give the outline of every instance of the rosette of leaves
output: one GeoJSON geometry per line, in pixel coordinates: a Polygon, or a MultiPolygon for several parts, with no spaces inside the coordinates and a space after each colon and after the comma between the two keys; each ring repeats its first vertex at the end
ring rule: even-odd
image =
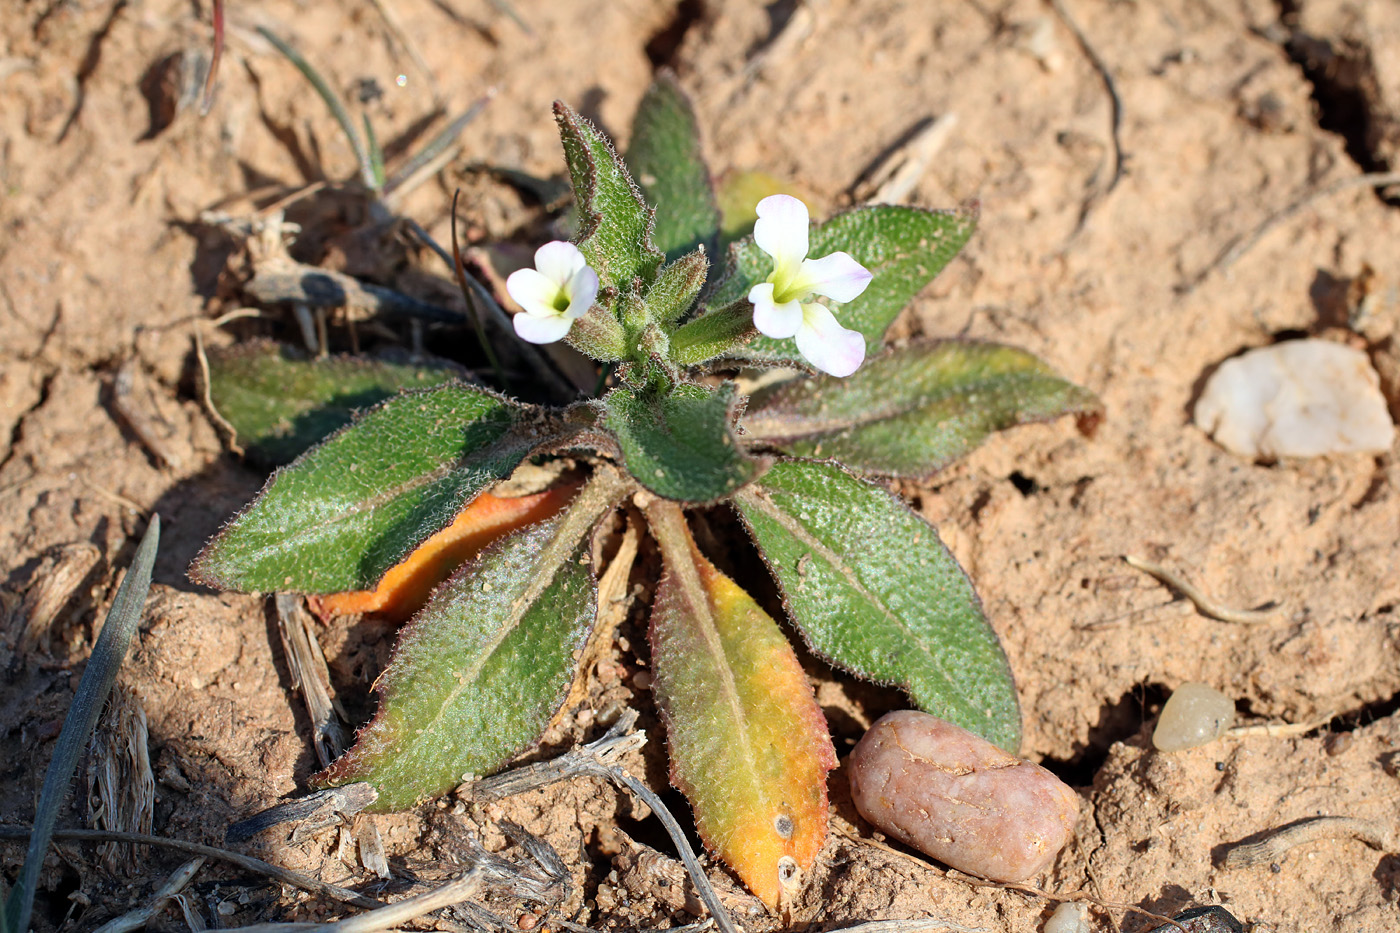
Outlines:
{"type": "Polygon", "coordinates": [[[487,387],[454,380],[389,397],[272,475],[262,493],[211,541],[191,569],[196,581],[239,590],[363,595],[427,564],[436,587],[402,630],[390,664],[377,684],[379,708],[347,753],[313,780],[321,786],[367,781],[379,792],[375,810],[403,809],[502,766],[534,742],[563,701],[599,609],[591,535],[625,501],[640,506],[663,559],[649,624],[654,692],[667,731],[672,781],[689,799],[703,840],[770,906],[781,904],[816,857],[828,830],[826,774],[837,762],[826,724],[788,637],[797,635],[815,655],[853,676],[902,689],[916,705],[1015,751],[1020,737],[1019,708],[1008,663],[969,580],[928,523],[877,480],[882,477],[924,477],[971,449],[992,431],[1067,414],[1094,416],[1099,402],[1022,350],[984,343],[945,340],[887,347],[884,335],[897,315],[957,253],[974,229],[974,213],[872,205],[840,214],[810,230],[814,255],[844,249],[875,276],[864,293],[837,312],[866,338],[870,358],[850,379],[812,378],[789,343],[756,336],[745,295],[771,271],[771,260],[744,236],[716,261],[722,220],[690,107],[675,83],[663,77],[643,98],[625,161],[595,127],[561,103],[555,111],[580,221],[576,244],[600,278],[599,298],[567,338],[577,350],[616,368],[617,385],[601,396],[557,410],[522,404],[487,387]],[[691,534],[686,512],[699,506],[736,511],[778,587],[788,631],[702,553],[691,534]],[[520,499],[491,492],[528,459],[568,458],[583,481],[520,499]],[[724,373],[777,364],[798,372],[746,399],[724,373]]]}

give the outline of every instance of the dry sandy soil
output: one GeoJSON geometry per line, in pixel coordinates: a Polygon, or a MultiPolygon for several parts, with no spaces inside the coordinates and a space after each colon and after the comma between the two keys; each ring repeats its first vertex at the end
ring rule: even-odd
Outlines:
{"type": "MultiPolygon", "coordinates": [[[[694,98],[716,170],[760,169],[795,183],[821,215],[849,203],[863,174],[926,119],[956,114],[956,126],[909,199],[936,208],[980,197],[983,222],[972,243],[902,320],[899,337],[959,334],[1023,345],[1104,399],[1108,419],[1091,439],[1067,421],[1006,432],[928,484],[903,486],[973,576],[1020,683],[1028,757],[1048,764],[1084,796],[1076,840],[1034,886],[1094,900],[1091,929],[1142,931],[1189,907],[1219,903],[1259,931],[1400,930],[1400,856],[1347,837],[1313,840],[1256,869],[1223,868],[1222,846],[1316,814],[1396,823],[1400,792],[1400,461],[1395,452],[1259,465],[1224,452],[1189,422],[1204,377],[1229,355],[1306,332],[1366,348],[1400,413],[1400,202],[1356,184],[1290,215],[1227,265],[1219,257],[1281,209],[1336,182],[1400,165],[1400,7],[1389,0],[1065,0],[1094,53],[1088,54],[1055,6],[1033,0],[909,3],[851,0],[761,5],[730,0],[514,3],[528,30],[480,0],[396,0],[390,5],[452,110],[496,89],[457,158],[398,207],[445,242],[450,193],[459,186],[472,240],[538,242],[540,207],[467,166],[487,162],[550,177],[563,171],[549,105],[563,98],[621,137],[656,66],[671,65],[694,98]],[[1241,721],[1313,727],[1233,736],[1172,756],[1150,750],[1150,725],[1169,691],[1194,680],[1235,697],[1241,721]],[[1127,553],[1166,562],[1230,606],[1280,605],[1273,618],[1253,626],[1215,621],[1120,558],[1127,553]],[[1096,56],[1122,100],[1115,150],[1113,103],[1096,56]]],[[[152,511],[166,526],[147,617],[120,681],[148,722],[156,833],[220,845],[227,825],[297,791],[316,767],[306,719],[264,598],[208,592],[186,581],[185,568],[201,544],[264,478],[230,452],[200,402],[193,333],[218,346],[264,334],[296,339],[282,311],[216,328],[211,319],[244,305],[234,240],[200,218],[211,208],[242,218],[311,182],[354,178],[353,155],[317,97],[254,29],[265,24],[292,38],[344,94],[377,85],[370,112],[384,140],[413,140],[434,106],[431,86],[371,3],[233,3],[216,101],[201,118],[196,86],[212,40],[208,5],[171,0],[31,0],[0,11],[0,601],[5,679],[0,689],[0,822],[27,823],[65,709],[116,581],[152,511]]],[[[571,893],[543,920],[507,900],[492,905],[521,929],[560,918],[600,929],[673,926],[696,920],[637,845],[673,852],[653,818],[607,786],[587,780],[488,806],[455,796],[411,814],[376,818],[393,878],[380,883],[345,843],[366,827],[329,827],[300,839],[266,832],[248,850],[298,871],[388,894],[445,876],[465,830],[506,848],[497,821],[508,817],[555,845],[571,871],[571,893]]],[[[881,840],[852,810],[841,769],[831,776],[835,830],[790,919],[767,916],[716,866],[710,870],[747,930],[830,929],[881,919],[940,918],[952,929],[1039,931],[1055,898],[975,884],[881,840]]],[[[155,849],[134,860],[64,842],[47,861],[35,929],[90,929],[146,900],[181,858],[155,849]]],[[[356,243],[356,198],[325,191],[301,204],[302,257],[452,303],[431,253],[356,243]]],[[[340,915],[342,906],[214,864],[196,876],[187,906],[210,926],[340,915]]],[[[352,718],[363,715],[393,632],[369,623],[322,633],[336,688],[352,718]]],[[[590,677],[590,702],[635,702],[655,740],[660,734],[632,651],[642,632],[632,620],[590,677]]],[[[843,756],[868,722],[901,701],[811,665],[843,756]]],[[[565,711],[552,747],[600,734],[591,705],[565,711]]],[[[666,785],[658,740],[634,764],[658,790],[666,785]]],[[[79,825],[91,808],[81,778],[64,824],[79,825]]],[[[5,842],[0,861],[12,881],[23,851],[5,842]]],[[[183,929],[174,907],[156,925],[183,929]]]]}

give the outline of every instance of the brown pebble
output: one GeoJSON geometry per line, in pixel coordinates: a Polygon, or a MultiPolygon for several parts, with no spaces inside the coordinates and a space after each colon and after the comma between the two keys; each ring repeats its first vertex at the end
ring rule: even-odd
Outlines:
{"type": "Polygon", "coordinates": [[[1019,759],[964,729],[920,711],[901,711],[888,714],[876,722],[857,745],[847,762],[854,806],[875,827],[957,870],[999,881],[1021,881],[1045,869],[1071,837],[1079,812],[1079,797],[1049,771],[1033,763],[1019,759]]]}

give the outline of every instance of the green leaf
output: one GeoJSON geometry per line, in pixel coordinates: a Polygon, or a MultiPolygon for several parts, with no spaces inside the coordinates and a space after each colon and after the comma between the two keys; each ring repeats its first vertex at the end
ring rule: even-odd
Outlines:
{"type": "Polygon", "coordinates": [[[671,357],[682,366],[697,365],[743,346],[757,333],[753,323],[753,308],[746,300],[704,313],[675,330],[670,342],[671,357]]]}
{"type": "Polygon", "coordinates": [[[599,276],[602,289],[629,290],[636,278],[646,285],[653,281],[664,256],[651,241],[653,215],[608,139],[589,122],[562,103],[556,102],[555,111],[579,213],[580,237],[576,244],[599,276]]]}
{"type": "Polygon", "coordinates": [[[847,466],[884,475],[924,477],[971,451],[994,431],[1072,413],[1092,418],[1103,410],[1095,395],[1057,376],[1047,365],[1025,350],[994,344],[950,340],[914,344],[882,353],[845,379],[826,377],[793,380],[758,392],[750,402],[744,420],[745,431],[794,455],[832,458],[847,466]]]}
{"type": "Polygon", "coordinates": [[[692,503],[709,503],[730,495],[762,474],[768,461],[749,456],[740,446],[731,426],[737,399],[734,384],[726,383],[717,390],[697,385],[679,384],[671,394],[619,387],[602,399],[604,416],[602,424],[616,442],[629,473],[647,489],[667,499],[692,503]]]}
{"type": "Polygon", "coordinates": [[[464,505],[491,484],[506,476],[539,445],[562,434],[562,427],[550,434],[537,411],[481,388],[452,384],[399,396],[370,411],[289,466],[275,472],[259,496],[209,543],[191,568],[191,579],[211,586],[248,591],[325,593],[373,589],[383,574],[434,533],[449,524],[464,505]]]}
{"type": "Polygon", "coordinates": [[[0,906],[0,914],[11,931],[28,931],[39,873],[80,757],[85,751],[141,619],[150,584],[160,538],[160,519],[157,513],[151,519],[125,578],[120,586],[95,643],[56,742],[39,797],[25,860],[12,890],[0,906]]]}
{"type": "Polygon", "coordinates": [[[408,809],[423,799],[443,793],[475,775],[490,774],[536,739],[563,701],[575,667],[575,657],[596,617],[597,588],[586,558],[588,532],[619,499],[625,486],[615,472],[600,472],[559,517],[516,532],[494,544],[442,585],[422,611],[403,629],[390,664],[378,682],[379,705],[374,719],[357,734],[355,746],[312,781],[320,787],[368,781],[379,794],[371,809],[380,812],[408,809]]]}
{"type": "Polygon", "coordinates": [[[701,836],[769,907],[777,908],[787,891],[785,861],[810,870],[826,837],[828,815],[825,774],[837,764],[825,720],[802,666],[776,622],[744,591],[700,555],[677,504],[654,498],[647,507],[647,521],[662,550],[664,572],[656,591],[649,633],[655,694],[665,724],[671,763],[671,780],[690,800],[701,836]]]}
{"type": "Polygon", "coordinates": [[[701,149],[698,126],[688,98],[668,71],[662,71],[643,97],[634,118],[631,139],[626,158],[633,177],[637,180],[648,203],[657,210],[653,238],[657,248],[673,260],[702,246],[711,254],[717,249],[720,215],[709,172],[701,149]]]}
{"type": "Polygon", "coordinates": [[[254,341],[209,356],[209,390],[214,407],[235,430],[238,440],[252,460],[272,466],[285,464],[328,435],[352,421],[355,411],[369,408],[407,388],[423,388],[451,381],[461,375],[461,369],[445,361],[406,363],[348,357],[306,359],[288,347],[267,341],[254,341]]]}
{"type": "Polygon", "coordinates": [[[920,708],[975,732],[1013,753],[1020,744],[1020,712],[1007,660],[966,575],[940,541],[935,529],[884,488],[850,475],[836,465],[796,461],[777,462],[760,482],[740,492],[735,502],[783,594],[788,613],[815,653],[853,674],[903,688],[920,708]]]}
{"type": "Polygon", "coordinates": [[[685,255],[664,267],[655,282],[646,292],[645,301],[649,317],[665,325],[670,325],[680,320],[689,312],[705,283],[709,265],[705,251],[698,249],[685,255]]]}
{"type": "MultiPolygon", "coordinates": [[[[808,257],[820,258],[837,251],[845,251],[874,275],[869,285],[857,299],[834,308],[839,323],[866,336],[867,351],[872,354],[882,346],[885,332],[898,315],[961,249],[975,229],[976,210],[936,211],[885,205],[858,208],[836,216],[812,229],[808,257]]],[[[752,286],[764,281],[773,269],[772,259],[747,238],[730,247],[730,273],[707,302],[707,308],[718,308],[745,298],[752,286]]],[[[786,362],[795,356],[793,343],[760,336],[732,356],[735,360],[761,362],[786,362]]]]}

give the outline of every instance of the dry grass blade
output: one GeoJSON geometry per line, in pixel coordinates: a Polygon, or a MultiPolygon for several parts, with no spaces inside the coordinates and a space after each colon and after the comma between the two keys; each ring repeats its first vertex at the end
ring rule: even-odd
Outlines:
{"type": "Polygon", "coordinates": [[[1242,624],[1256,624],[1271,620],[1282,610],[1281,605],[1251,610],[1234,609],[1222,606],[1182,576],[1156,563],[1131,555],[1124,555],[1123,560],[1131,566],[1150,575],[1179,592],[1193,603],[1202,614],[1219,621],[1242,624]]]}
{"type": "Polygon", "coordinates": [[[309,627],[310,617],[300,596],[289,594],[278,594],[275,599],[279,633],[293,683],[291,688],[300,692],[312,723],[314,748],[322,768],[328,767],[347,747],[346,730],[332,695],[327,663],[319,642],[309,627]]]}
{"type": "Polygon", "coordinates": [[[42,787],[23,868],[4,905],[5,924],[11,931],[24,931],[28,929],[39,872],[51,839],[62,802],[66,796],[80,755],[87,744],[137,628],[148,593],[160,535],[159,515],[153,515],[130,568],[118,591],[94,647],[59,736],[42,787]]]}
{"type": "Polygon", "coordinates": [[[371,154],[360,137],[344,104],[322,76],[298,50],[264,26],[259,26],[257,32],[281,52],[311,84],[340,126],[358,161],[362,183],[371,191],[378,191],[378,185],[371,154]]]}

